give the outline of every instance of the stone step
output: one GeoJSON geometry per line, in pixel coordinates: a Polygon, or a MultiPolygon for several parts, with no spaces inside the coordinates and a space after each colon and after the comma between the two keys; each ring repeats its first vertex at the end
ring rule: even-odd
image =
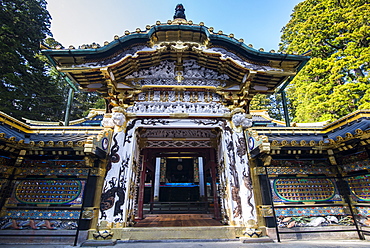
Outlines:
{"type": "Polygon", "coordinates": [[[209,205],[205,202],[153,202],[155,203],[151,203],[150,210],[151,213],[163,214],[168,213],[179,213],[177,214],[184,213],[208,213],[208,209],[207,205],[209,205]]]}
{"type": "Polygon", "coordinates": [[[135,227],[131,228],[111,229],[115,234],[114,236],[122,240],[128,241],[149,240],[186,240],[184,239],[193,240],[233,240],[243,236],[243,231],[245,228],[238,227],[222,226],[209,226],[205,227],[201,226],[191,227],[135,227]]]}

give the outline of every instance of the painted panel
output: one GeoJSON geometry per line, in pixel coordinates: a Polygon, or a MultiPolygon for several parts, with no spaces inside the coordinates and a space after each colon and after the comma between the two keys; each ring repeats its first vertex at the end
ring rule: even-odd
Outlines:
{"type": "Polygon", "coordinates": [[[83,192],[84,181],[74,180],[41,180],[22,180],[16,181],[16,185],[13,194],[8,203],[13,204],[21,203],[28,204],[67,204],[69,205],[82,204],[82,190],[83,192]]]}
{"type": "Polygon", "coordinates": [[[338,165],[339,163],[345,172],[350,172],[363,170],[370,169],[370,160],[368,155],[367,152],[360,152],[360,153],[352,155],[349,155],[338,159],[338,165]]]}
{"type": "MultiPolygon", "coordinates": [[[[330,174],[332,173],[330,167],[268,167],[267,170],[269,175],[295,175],[299,174],[303,175],[322,174],[330,174]]],[[[264,175],[264,171],[263,169],[263,173],[264,175]]]]}
{"type": "Polygon", "coordinates": [[[49,219],[47,220],[64,219],[75,220],[79,219],[80,214],[80,210],[24,210],[16,209],[14,210],[7,210],[5,215],[4,218],[9,219],[25,219],[38,220],[49,219]]]}
{"type": "Polygon", "coordinates": [[[296,208],[292,207],[276,208],[275,211],[276,216],[280,217],[281,216],[311,216],[309,217],[315,216],[342,215],[347,215],[349,212],[349,210],[342,206],[331,206],[329,207],[304,207],[296,208]]]}
{"type": "Polygon", "coordinates": [[[2,188],[6,188],[5,187],[8,183],[9,181],[6,179],[0,179],[0,192],[4,189],[2,188]]]}
{"type": "Polygon", "coordinates": [[[363,201],[370,201],[370,174],[366,175],[364,175],[353,177],[347,179],[352,193],[355,196],[360,200],[363,201]]]}
{"type": "Polygon", "coordinates": [[[358,211],[358,215],[368,217],[370,217],[370,207],[362,207],[356,206],[356,210],[358,211]]]}
{"type": "Polygon", "coordinates": [[[2,156],[0,156],[0,165],[3,166],[9,166],[13,165],[14,161],[15,160],[8,157],[2,156]]]}
{"type": "MultiPolygon", "coordinates": [[[[328,201],[333,200],[336,191],[335,186],[332,180],[324,178],[291,178],[287,179],[276,179],[272,181],[272,185],[274,190],[274,201],[279,202],[279,201],[292,202],[313,202],[328,201]]],[[[335,200],[340,200],[339,198],[335,200]]]]}
{"type": "Polygon", "coordinates": [[[35,167],[31,168],[20,168],[17,170],[17,174],[21,176],[29,175],[42,176],[46,175],[47,176],[87,176],[89,173],[89,168],[78,168],[50,167],[35,167]]]}
{"type": "Polygon", "coordinates": [[[58,167],[62,168],[81,167],[86,167],[86,163],[85,160],[24,160],[22,163],[22,167],[30,168],[31,167],[58,167]]]}

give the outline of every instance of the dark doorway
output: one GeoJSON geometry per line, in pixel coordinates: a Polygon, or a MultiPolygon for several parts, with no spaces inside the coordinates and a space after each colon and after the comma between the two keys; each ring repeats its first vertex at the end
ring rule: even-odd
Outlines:
{"type": "Polygon", "coordinates": [[[179,158],[177,159],[167,159],[167,164],[166,171],[167,181],[170,183],[190,183],[194,182],[194,163],[193,159],[187,159],[179,158]]]}

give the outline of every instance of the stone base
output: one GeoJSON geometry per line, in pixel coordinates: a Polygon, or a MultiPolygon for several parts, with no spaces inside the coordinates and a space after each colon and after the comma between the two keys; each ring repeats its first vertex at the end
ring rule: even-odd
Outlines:
{"type": "Polygon", "coordinates": [[[259,238],[240,238],[240,241],[243,243],[274,243],[274,240],[268,237],[261,237],[259,238]]]}
{"type": "MultiPolygon", "coordinates": [[[[137,227],[115,228],[111,229],[113,235],[112,240],[131,241],[139,241],[162,240],[235,240],[244,237],[245,227],[216,226],[206,226],[204,227],[137,227]]],[[[92,240],[94,239],[93,234],[95,230],[89,230],[88,238],[92,240]]]]}
{"type": "MultiPolygon", "coordinates": [[[[38,244],[42,245],[44,244],[67,245],[73,245],[75,240],[76,230],[0,230],[0,244],[27,244],[31,245],[38,244]]],[[[87,231],[80,231],[78,237],[77,244],[80,244],[86,240],[88,235],[87,231]]]]}
{"type": "Polygon", "coordinates": [[[83,242],[80,246],[83,247],[90,247],[107,246],[114,246],[118,243],[116,242],[118,241],[110,239],[112,240],[87,240],[83,242]]]}
{"type": "MultiPolygon", "coordinates": [[[[342,240],[359,239],[358,233],[355,230],[355,227],[349,226],[328,226],[324,227],[301,227],[289,229],[285,228],[279,231],[290,232],[292,233],[280,233],[280,241],[307,240],[342,240]],[[324,232],[299,233],[294,233],[294,231],[320,231],[320,230],[324,232]],[[354,230],[354,231],[330,232],[330,230],[350,230],[354,230]]],[[[276,232],[276,228],[266,228],[266,232],[268,236],[272,239],[277,240],[276,232]]],[[[368,235],[364,234],[365,239],[369,239],[368,235]]],[[[369,230],[368,228],[363,230],[369,230]]]]}

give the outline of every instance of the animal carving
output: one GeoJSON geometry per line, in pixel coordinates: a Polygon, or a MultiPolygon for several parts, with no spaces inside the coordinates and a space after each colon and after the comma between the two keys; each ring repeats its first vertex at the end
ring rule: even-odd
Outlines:
{"type": "Polygon", "coordinates": [[[110,189],[106,190],[107,187],[105,187],[105,191],[101,196],[101,202],[100,207],[101,215],[101,219],[106,219],[106,215],[105,210],[107,210],[113,207],[114,204],[114,211],[113,216],[121,215],[122,217],[122,210],[119,208],[123,205],[125,196],[126,188],[125,190],[124,182],[120,182],[120,180],[113,177],[111,181],[109,181],[110,189]],[[117,195],[118,199],[115,203],[115,198],[117,195]]]}
{"type": "Polygon", "coordinates": [[[244,168],[242,175],[242,176],[244,183],[245,187],[248,189],[249,193],[247,199],[248,204],[251,208],[251,216],[254,216],[254,206],[251,202],[253,189],[251,179],[247,170],[244,168]]]}
{"type": "Polygon", "coordinates": [[[242,217],[241,199],[239,195],[239,193],[240,189],[238,187],[232,186],[231,189],[232,200],[236,202],[237,203],[235,209],[234,207],[233,214],[234,218],[241,217],[242,217]]]}

